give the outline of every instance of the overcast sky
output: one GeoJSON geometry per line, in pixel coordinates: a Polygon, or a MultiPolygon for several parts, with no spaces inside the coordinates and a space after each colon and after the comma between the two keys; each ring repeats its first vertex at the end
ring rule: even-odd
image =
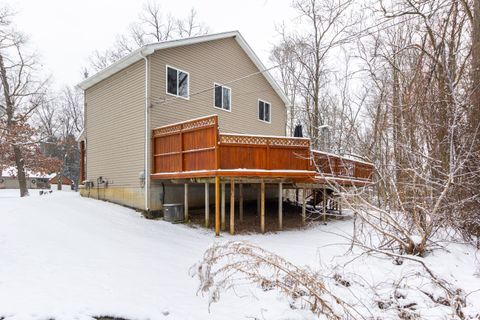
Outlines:
{"type": "MultiPolygon", "coordinates": [[[[84,0],[80,1],[56,0],[6,0],[7,4],[18,13],[15,19],[16,26],[30,37],[30,45],[38,54],[47,74],[51,75],[56,86],[77,84],[81,79],[81,68],[87,64],[88,58],[95,49],[103,50],[111,46],[117,35],[125,32],[131,22],[136,21],[145,1],[139,0],[84,0]]],[[[269,51],[275,41],[276,27],[283,21],[290,21],[296,14],[290,6],[292,0],[239,0],[235,1],[219,0],[187,0],[165,1],[157,0],[163,10],[179,17],[187,16],[190,8],[194,7],[197,11],[199,20],[203,21],[213,33],[234,30],[239,30],[264,63],[268,65],[269,51]]]]}

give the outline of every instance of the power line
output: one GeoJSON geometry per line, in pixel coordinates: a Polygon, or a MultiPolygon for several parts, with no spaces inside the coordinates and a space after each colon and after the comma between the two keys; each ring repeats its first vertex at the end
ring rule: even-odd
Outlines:
{"type": "MultiPolygon", "coordinates": [[[[377,24],[364,29],[356,33],[350,35],[346,38],[340,42],[344,42],[350,39],[359,39],[373,34],[371,33],[364,33],[385,23],[392,21],[390,20],[385,20],[377,24]]],[[[239,78],[234,79],[230,81],[223,83],[225,85],[231,84],[269,71],[285,65],[287,63],[281,63],[271,67],[248,74],[239,78]]],[[[402,24],[408,21],[412,20],[417,17],[413,16],[392,24],[380,29],[375,29],[375,32],[386,30],[397,25],[402,24]]],[[[178,100],[181,97],[175,97],[165,98],[165,97],[160,101],[156,102],[152,102],[152,106],[160,105],[165,104],[169,102],[178,100]]],[[[191,93],[188,97],[194,96],[214,90],[216,86],[213,86],[191,93]]],[[[302,58],[311,54],[310,52],[304,55],[294,58],[298,60],[302,58]]],[[[318,48],[318,50],[326,49],[330,47],[329,45],[325,45],[318,48]]]]}

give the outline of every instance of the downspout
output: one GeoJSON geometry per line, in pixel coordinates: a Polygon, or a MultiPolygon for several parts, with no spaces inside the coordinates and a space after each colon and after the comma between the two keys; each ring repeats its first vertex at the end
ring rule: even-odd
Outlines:
{"type": "Polygon", "coordinates": [[[144,158],[144,184],[145,192],[144,196],[145,206],[145,211],[149,212],[150,208],[149,206],[150,190],[150,184],[149,155],[149,93],[149,65],[147,55],[152,53],[152,52],[141,50],[139,55],[145,60],[145,108],[144,113],[145,120],[145,124],[144,158]]]}

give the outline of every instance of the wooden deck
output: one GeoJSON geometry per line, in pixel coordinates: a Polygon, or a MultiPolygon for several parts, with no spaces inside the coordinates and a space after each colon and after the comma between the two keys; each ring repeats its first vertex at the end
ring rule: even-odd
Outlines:
{"type": "Polygon", "coordinates": [[[246,178],[257,179],[268,178],[286,182],[320,184],[335,183],[343,185],[349,185],[362,186],[370,183],[373,170],[373,165],[332,154],[311,150],[309,138],[296,138],[220,133],[218,129],[218,117],[214,115],[153,129],[152,136],[152,179],[182,179],[222,177],[227,178],[246,178]]]}
{"type": "MultiPolygon", "coordinates": [[[[311,151],[310,139],[220,133],[218,127],[218,117],[214,115],[157,128],[152,131],[152,170],[151,179],[170,180],[185,184],[184,205],[185,220],[189,220],[188,211],[188,185],[193,182],[205,184],[205,226],[210,226],[209,203],[209,183],[215,183],[215,232],[218,236],[221,230],[226,230],[226,214],[225,210],[226,184],[229,184],[230,196],[230,203],[235,204],[236,184],[239,188],[239,206],[240,222],[243,218],[243,183],[258,184],[259,190],[257,202],[261,233],[265,232],[265,184],[278,184],[278,229],[282,230],[283,216],[282,209],[284,185],[295,189],[302,188],[302,225],[306,220],[306,189],[314,190],[323,189],[323,215],[326,216],[327,198],[326,188],[331,184],[338,184],[348,186],[362,186],[370,184],[374,166],[368,163],[318,151],[311,151]]],[[[235,234],[235,205],[230,205],[230,233],[235,234]]]]}

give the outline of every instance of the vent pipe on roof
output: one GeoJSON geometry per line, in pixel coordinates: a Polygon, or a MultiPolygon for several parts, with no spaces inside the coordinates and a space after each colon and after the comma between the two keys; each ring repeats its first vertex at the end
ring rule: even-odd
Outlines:
{"type": "Polygon", "coordinates": [[[303,137],[303,130],[302,125],[298,124],[295,126],[294,133],[294,137],[303,137]]]}

